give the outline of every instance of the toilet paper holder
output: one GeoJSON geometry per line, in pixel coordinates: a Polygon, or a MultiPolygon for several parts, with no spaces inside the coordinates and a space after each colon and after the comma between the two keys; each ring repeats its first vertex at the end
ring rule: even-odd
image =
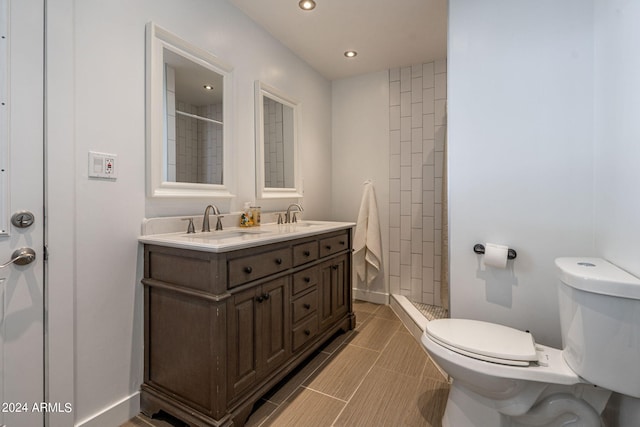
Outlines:
{"type": "MultiPolygon", "coordinates": [[[[484,254],[485,252],[485,248],[483,244],[478,243],[474,245],[473,250],[476,254],[484,254]]],[[[517,255],[516,251],[510,248],[509,247],[508,252],[507,259],[511,260],[516,258],[518,256],[517,255]]]]}

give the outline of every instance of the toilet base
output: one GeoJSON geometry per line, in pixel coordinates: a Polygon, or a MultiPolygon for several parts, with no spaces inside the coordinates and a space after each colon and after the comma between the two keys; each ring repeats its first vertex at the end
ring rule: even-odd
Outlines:
{"type": "MultiPolygon", "coordinates": [[[[585,427],[600,427],[602,421],[600,415],[611,394],[611,391],[591,386],[581,386],[572,387],[549,385],[532,408],[524,414],[516,416],[509,416],[501,413],[493,407],[487,404],[486,399],[462,385],[456,384],[454,380],[450,390],[445,412],[442,421],[442,427],[484,427],[488,426],[503,427],[560,427],[572,422],[585,427]]],[[[627,400],[621,400],[621,407],[627,407],[632,406],[627,400]]],[[[640,410],[640,400],[636,400],[639,405],[633,409],[640,410]]],[[[615,424],[613,425],[627,426],[627,424],[615,424]]],[[[627,415],[620,414],[615,416],[623,417],[627,415]]]]}

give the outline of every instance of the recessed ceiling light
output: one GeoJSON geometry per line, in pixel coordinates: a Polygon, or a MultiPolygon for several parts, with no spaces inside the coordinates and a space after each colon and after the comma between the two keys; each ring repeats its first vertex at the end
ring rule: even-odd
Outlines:
{"type": "Polygon", "coordinates": [[[351,50],[344,52],[344,56],[346,56],[348,58],[352,58],[356,56],[357,56],[357,52],[352,50],[351,50]]]}
{"type": "Polygon", "coordinates": [[[301,0],[299,3],[299,7],[304,10],[311,10],[315,8],[316,6],[316,4],[314,0],[301,0]]]}
{"type": "Polygon", "coordinates": [[[213,86],[209,84],[205,84],[203,87],[207,90],[213,90],[214,88],[213,86]]]}

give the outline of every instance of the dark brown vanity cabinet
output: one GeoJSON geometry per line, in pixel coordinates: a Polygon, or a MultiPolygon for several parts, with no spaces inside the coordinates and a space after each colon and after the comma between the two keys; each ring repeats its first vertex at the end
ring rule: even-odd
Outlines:
{"type": "Polygon", "coordinates": [[[342,230],[244,249],[217,253],[145,244],[144,286],[145,290],[145,358],[144,382],[141,388],[141,410],[150,417],[161,410],[184,420],[192,426],[242,426],[256,401],[338,331],[356,327],[351,302],[351,229],[342,230]]]}

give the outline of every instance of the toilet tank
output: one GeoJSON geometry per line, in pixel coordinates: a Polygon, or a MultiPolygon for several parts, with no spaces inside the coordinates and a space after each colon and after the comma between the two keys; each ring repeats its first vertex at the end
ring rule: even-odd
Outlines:
{"type": "Polygon", "coordinates": [[[635,397],[640,399],[640,279],[632,275],[603,259],[597,258],[559,258],[554,262],[559,270],[559,303],[563,349],[562,353],[565,360],[572,370],[589,382],[613,391],[635,397]]]}

